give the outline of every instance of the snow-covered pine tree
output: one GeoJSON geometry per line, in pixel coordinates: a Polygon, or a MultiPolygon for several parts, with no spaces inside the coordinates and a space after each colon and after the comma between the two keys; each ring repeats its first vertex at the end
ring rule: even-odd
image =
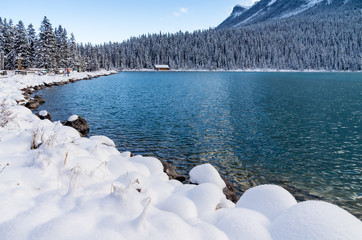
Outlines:
{"type": "Polygon", "coordinates": [[[43,68],[50,69],[55,68],[57,67],[55,55],[56,55],[56,38],[51,24],[48,18],[45,16],[42,22],[41,22],[38,45],[36,50],[37,54],[37,66],[43,68]]]}
{"type": "MultiPolygon", "coordinates": [[[[15,38],[15,51],[17,55],[21,57],[21,63],[22,67],[26,68],[30,67],[30,59],[29,55],[30,51],[30,46],[26,30],[23,21],[18,21],[20,22],[16,25],[15,38]]],[[[17,63],[17,59],[15,63],[16,65],[17,63]]]]}
{"type": "Polygon", "coordinates": [[[4,42],[5,62],[5,69],[10,69],[8,70],[15,69],[17,66],[17,59],[18,57],[15,50],[15,28],[11,19],[10,19],[8,24],[5,18],[4,23],[4,33],[3,31],[4,37],[4,42]]]}
{"type": "Polygon", "coordinates": [[[57,64],[58,66],[63,68],[68,66],[69,62],[70,51],[69,50],[67,33],[66,29],[59,25],[58,28],[55,28],[55,33],[57,46],[56,55],[57,64]]]}
{"type": "Polygon", "coordinates": [[[81,65],[78,56],[77,46],[75,38],[73,33],[71,33],[71,36],[68,43],[69,55],[68,62],[68,66],[71,68],[77,68],[81,65]]]}
{"type": "Polygon", "coordinates": [[[29,67],[34,67],[35,65],[36,54],[35,49],[36,49],[37,41],[35,30],[32,24],[31,23],[28,25],[27,32],[29,43],[29,67]]]}
{"type": "Polygon", "coordinates": [[[1,16],[0,19],[0,54],[3,52],[4,48],[4,39],[2,31],[3,26],[3,22],[1,16]]]}
{"type": "Polygon", "coordinates": [[[68,66],[70,55],[70,51],[68,43],[68,39],[67,32],[65,28],[64,27],[62,33],[61,31],[60,45],[62,50],[61,53],[60,64],[62,67],[65,66],[70,67],[68,66]]]}

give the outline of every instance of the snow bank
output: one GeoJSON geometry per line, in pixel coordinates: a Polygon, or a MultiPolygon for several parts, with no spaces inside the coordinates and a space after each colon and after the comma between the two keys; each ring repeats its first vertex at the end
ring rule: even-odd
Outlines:
{"type": "MultiPolygon", "coordinates": [[[[362,223],[350,214],[336,206],[322,202],[310,202],[296,203],[295,199],[283,188],[273,185],[263,185],[246,191],[236,205],[227,200],[222,190],[226,185],[215,168],[208,164],[195,167],[190,171],[191,181],[199,185],[183,184],[175,180],[170,180],[163,170],[161,162],[157,158],[138,156],[131,156],[130,152],[119,153],[112,140],[104,136],[80,137],[77,131],[60,123],[41,120],[25,107],[17,105],[16,101],[23,99],[20,89],[53,82],[67,81],[67,77],[61,76],[12,76],[0,80],[1,113],[0,118],[0,235],[2,240],[25,239],[218,239],[245,239],[249,240],[292,239],[360,239],[362,223]]],[[[74,74],[71,78],[89,77],[87,73],[74,74]]]]}

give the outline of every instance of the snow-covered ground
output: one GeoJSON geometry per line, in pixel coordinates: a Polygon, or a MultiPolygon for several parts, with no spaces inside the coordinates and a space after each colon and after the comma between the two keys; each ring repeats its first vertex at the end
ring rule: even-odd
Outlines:
{"type": "Polygon", "coordinates": [[[175,180],[169,180],[160,161],[152,157],[132,156],[129,152],[119,153],[112,140],[104,136],[81,137],[75,129],[47,120],[41,120],[28,109],[16,103],[24,100],[20,89],[52,82],[68,81],[69,78],[76,79],[108,73],[104,71],[93,73],[74,73],[68,78],[64,76],[11,75],[7,78],[0,78],[0,240],[35,239],[182,239],[236,239],[257,240],[282,239],[286,240],[301,239],[331,240],[335,239],[352,240],[362,239],[362,222],[341,208],[325,202],[311,201],[297,203],[293,196],[283,188],[273,185],[263,185],[247,190],[236,204],[226,199],[222,191],[225,185],[217,171],[209,164],[198,166],[191,170],[191,178],[200,185],[183,184],[175,180]]]}

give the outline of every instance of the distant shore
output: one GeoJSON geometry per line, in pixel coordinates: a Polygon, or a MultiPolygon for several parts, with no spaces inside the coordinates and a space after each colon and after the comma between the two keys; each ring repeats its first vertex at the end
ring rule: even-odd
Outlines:
{"type": "Polygon", "coordinates": [[[120,69],[117,71],[122,72],[273,72],[280,73],[278,72],[293,73],[362,73],[362,71],[346,71],[326,70],[301,70],[273,69],[246,69],[226,70],[214,70],[194,69],[177,69],[165,70],[145,69],[120,69]]]}

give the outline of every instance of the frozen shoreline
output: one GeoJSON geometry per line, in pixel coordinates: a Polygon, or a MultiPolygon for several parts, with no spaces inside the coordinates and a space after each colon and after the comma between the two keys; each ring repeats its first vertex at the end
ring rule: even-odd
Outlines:
{"type": "Polygon", "coordinates": [[[60,76],[11,75],[7,78],[0,78],[0,112],[0,199],[2,213],[0,217],[0,235],[5,239],[138,239],[305,239],[307,235],[309,239],[358,239],[362,234],[362,222],[344,210],[332,204],[316,201],[297,203],[292,195],[282,188],[274,185],[264,185],[247,190],[236,204],[227,200],[222,191],[224,185],[218,172],[211,165],[201,165],[190,171],[191,179],[200,185],[182,184],[175,180],[169,180],[163,169],[161,162],[154,158],[138,156],[132,157],[129,152],[121,153],[116,149],[112,140],[103,136],[95,136],[88,138],[81,138],[76,130],[48,120],[41,120],[28,109],[17,104],[25,101],[21,89],[59,82],[66,82],[111,73],[106,71],[90,73],[73,73],[70,77],[60,76]],[[39,145],[37,149],[30,148],[39,145]]]}

